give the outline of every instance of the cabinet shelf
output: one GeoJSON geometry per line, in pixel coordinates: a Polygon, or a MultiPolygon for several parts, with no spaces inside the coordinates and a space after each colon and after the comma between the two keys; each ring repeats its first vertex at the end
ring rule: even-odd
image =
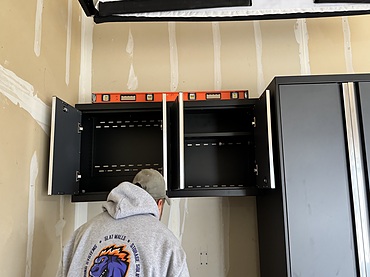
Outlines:
{"type": "Polygon", "coordinates": [[[192,138],[208,138],[227,137],[246,136],[251,136],[253,135],[252,132],[208,132],[206,133],[185,133],[184,135],[185,139],[192,138]]]}
{"type": "Polygon", "coordinates": [[[184,197],[185,194],[187,198],[188,197],[223,197],[227,196],[231,197],[238,196],[255,196],[259,194],[260,192],[257,188],[253,186],[254,187],[248,187],[232,189],[227,188],[227,189],[188,189],[176,190],[172,190],[168,192],[168,196],[172,198],[184,197]]]}

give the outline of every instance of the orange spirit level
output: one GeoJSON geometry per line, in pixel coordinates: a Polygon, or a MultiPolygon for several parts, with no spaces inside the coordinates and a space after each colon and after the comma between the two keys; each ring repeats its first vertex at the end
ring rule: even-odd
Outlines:
{"type": "Polygon", "coordinates": [[[170,102],[175,101],[179,93],[183,93],[184,97],[183,96],[184,101],[211,100],[220,100],[243,99],[248,99],[249,95],[248,90],[225,90],[221,91],[196,91],[174,92],[104,92],[92,93],[92,103],[114,103],[137,102],[163,102],[163,94],[166,94],[166,101],[170,102]]]}

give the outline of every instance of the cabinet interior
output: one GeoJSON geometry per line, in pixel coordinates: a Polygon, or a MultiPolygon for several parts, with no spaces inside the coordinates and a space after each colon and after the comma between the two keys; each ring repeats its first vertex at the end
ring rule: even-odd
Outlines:
{"type": "Polygon", "coordinates": [[[82,119],[82,123],[84,130],[82,134],[81,153],[81,171],[80,192],[85,193],[108,192],[123,181],[132,181],[137,172],[145,168],[154,168],[162,173],[163,169],[162,124],[162,113],[158,110],[141,111],[139,112],[132,111],[126,112],[123,110],[119,112],[109,112],[91,113],[83,114],[82,119]]]}
{"type": "Polygon", "coordinates": [[[252,100],[234,101],[214,101],[185,102],[183,113],[183,138],[179,138],[178,115],[174,108],[170,113],[177,115],[170,118],[170,126],[173,130],[170,134],[170,172],[170,195],[174,196],[184,194],[194,196],[214,196],[227,194],[244,195],[246,187],[255,187],[254,160],[254,129],[253,125],[254,115],[254,105],[252,100]],[[179,139],[183,139],[184,157],[184,189],[179,190],[179,179],[180,172],[176,162],[179,158],[178,148],[180,144],[179,139]]]}
{"type": "Polygon", "coordinates": [[[184,134],[185,182],[185,187],[190,188],[238,188],[253,184],[253,165],[254,157],[253,148],[254,144],[253,133],[253,127],[251,123],[253,119],[253,106],[240,106],[238,107],[210,107],[201,109],[193,108],[185,108],[184,123],[184,134]]]}

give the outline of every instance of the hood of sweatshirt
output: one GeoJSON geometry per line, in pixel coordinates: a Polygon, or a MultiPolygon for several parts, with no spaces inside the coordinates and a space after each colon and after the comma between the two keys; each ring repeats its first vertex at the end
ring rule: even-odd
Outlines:
{"type": "Polygon", "coordinates": [[[103,204],[103,210],[108,212],[114,219],[119,219],[131,216],[137,215],[150,214],[158,218],[159,218],[159,212],[158,207],[155,201],[150,194],[143,189],[129,182],[122,182],[110,192],[107,198],[107,202],[103,204]]]}

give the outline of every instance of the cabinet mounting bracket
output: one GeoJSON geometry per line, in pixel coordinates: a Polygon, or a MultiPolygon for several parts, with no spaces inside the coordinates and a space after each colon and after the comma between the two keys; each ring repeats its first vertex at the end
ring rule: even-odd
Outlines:
{"type": "Polygon", "coordinates": [[[253,121],[251,123],[253,127],[256,127],[256,117],[253,117],[253,121]]]}
{"type": "Polygon", "coordinates": [[[254,172],[256,176],[257,174],[258,176],[258,164],[255,164],[254,172]]]}
{"type": "Polygon", "coordinates": [[[81,133],[83,131],[83,127],[82,127],[81,123],[78,123],[78,133],[81,133]]]}
{"type": "Polygon", "coordinates": [[[76,182],[79,182],[82,177],[81,173],[78,171],[76,171],[76,182]]]}

